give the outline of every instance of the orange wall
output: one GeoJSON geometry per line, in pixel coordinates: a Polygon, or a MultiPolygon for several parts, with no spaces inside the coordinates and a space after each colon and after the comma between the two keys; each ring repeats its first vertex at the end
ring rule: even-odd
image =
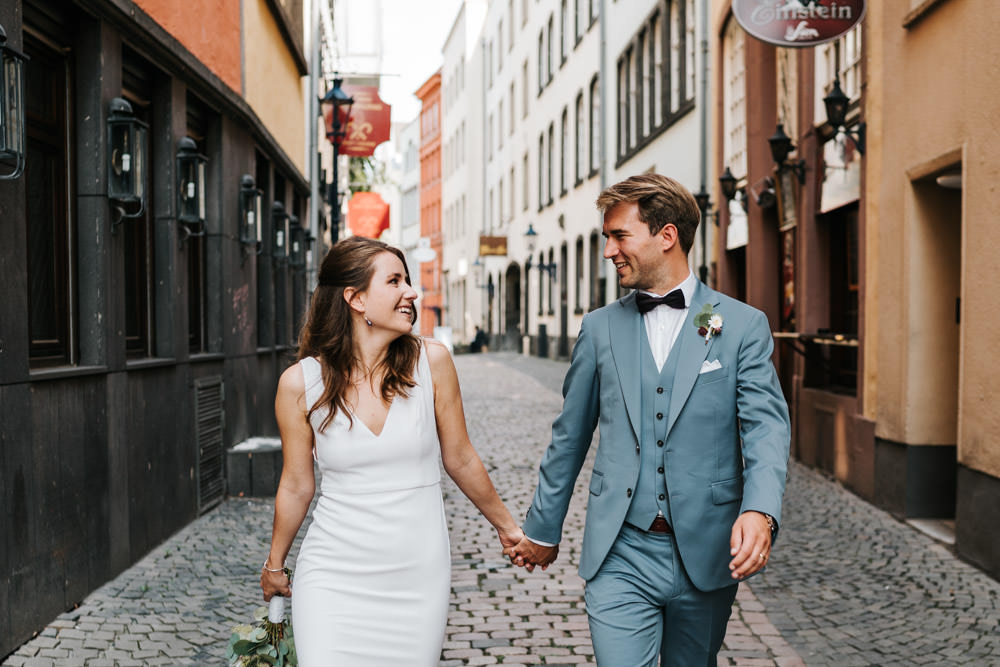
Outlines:
{"type": "Polygon", "coordinates": [[[243,94],[241,83],[240,0],[202,0],[183,2],[175,0],[135,0],[135,4],[148,14],[237,93],[243,94]]]}

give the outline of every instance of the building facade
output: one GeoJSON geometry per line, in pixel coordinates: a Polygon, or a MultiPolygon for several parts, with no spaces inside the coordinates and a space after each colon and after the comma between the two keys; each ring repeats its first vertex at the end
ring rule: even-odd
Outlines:
{"type": "Polygon", "coordinates": [[[717,42],[714,84],[716,179],[728,168],[736,180],[737,194],[730,202],[716,189],[720,232],[715,248],[720,288],[766,311],[775,333],[778,370],[793,417],[793,456],[830,473],[861,496],[953,545],[959,554],[995,576],[1000,575],[1000,544],[991,523],[1000,502],[1000,450],[990,404],[994,396],[993,314],[999,298],[990,290],[995,242],[988,230],[997,195],[990,185],[997,171],[998,133],[971,91],[989,89],[986,74],[970,64],[969,51],[985,61],[998,58],[998,47],[990,37],[1000,21],[990,2],[916,2],[898,0],[868,4],[863,23],[835,41],[804,49],[777,48],[748,36],[733,19],[728,1],[712,3],[712,36],[717,42]],[[849,104],[843,125],[831,126],[824,101],[842,90],[849,104]],[[778,165],[770,147],[779,125],[792,140],[795,151],[778,165]]]}
{"type": "Polygon", "coordinates": [[[421,239],[435,255],[419,264],[420,315],[418,324],[421,335],[433,336],[435,327],[443,325],[442,229],[442,208],[441,183],[442,178],[441,97],[441,74],[438,70],[414,94],[421,100],[420,125],[420,224],[421,239]]]}
{"type": "Polygon", "coordinates": [[[250,436],[277,433],[270,407],[277,381],[295,341],[294,325],[304,305],[304,271],[287,252],[296,222],[308,219],[309,189],[305,176],[303,3],[224,0],[184,5],[156,0],[52,2],[17,0],[0,5],[0,20],[11,46],[25,52],[27,167],[20,179],[0,181],[0,220],[7,236],[0,260],[4,297],[0,302],[0,484],[6,509],[0,516],[0,656],[223,498],[226,490],[224,450],[250,436]],[[181,171],[178,153],[190,146],[204,157],[198,220],[183,217],[192,184],[181,171]],[[148,129],[145,157],[137,145],[120,144],[108,127],[113,112],[126,109],[148,129]],[[109,200],[109,181],[130,172],[144,189],[143,201],[109,200]],[[248,235],[240,188],[248,176],[261,193],[256,233],[248,235]],[[201,25],[218,26],[206,37],[201,25]]]}

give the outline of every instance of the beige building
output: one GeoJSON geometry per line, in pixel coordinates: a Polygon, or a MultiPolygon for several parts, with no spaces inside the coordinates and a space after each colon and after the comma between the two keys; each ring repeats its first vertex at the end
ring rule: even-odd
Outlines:
{"type": "Polygon", "coordinates": [[[711,7],[713,39],[717,41],[712,100],[716,179],[728,168],[736,180],[737,196],[727,204],[718,185],[713,199],[722,202],[716,248],[717,287],[758,307],[768,314],[776,340],[775,359],[793,418],[793,456],[830,473],[856,493],[947,542],[953,542],[959,554],[996,576],[1000,575],[1000,538],[994,528],[1000,504],[1000,419],[991,408],[1000,392],[995,376],[1000,315],[993,213],[1000,201],[996,186],[1000,134],[991,113],[991,70],[980,64],[1000,62],[1000,14],[991,0],[893,0],[869,3],[861,25],[835,41],[799,49],[774,47],[749,36],[733,19],[730,1],[718,0],[711,7]],[[848,101],[845,133],[830,125],[824,102],[837,81],[848,101]],[[791,138],[794,150],[779,166],[769,146],[779,123],[791,138]]]}
{"type": "Polygon", "coordinates": [[[869,2],[866,102],[869,144],[866,216],[870,220],[865,261],[867,276],[862,414],[875,422],[875,502],[907,517],[925,513],[955,518],[956,549],[964,557],[1000,577],[1000,535],[996,530],[1000,499],[1000,427],[998,370],[1000,341],[1000,265],[995,261],[1000,244],[995,229],[998,192],[1000,137],[992,103],[997,96],[991,69],[981,64],[1000,62],[1000,15],[994,0],[869,2]]]}

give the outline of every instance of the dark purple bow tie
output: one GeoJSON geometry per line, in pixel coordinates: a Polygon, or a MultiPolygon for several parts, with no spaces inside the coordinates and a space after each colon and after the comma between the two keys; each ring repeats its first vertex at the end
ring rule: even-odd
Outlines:
{"type": "Polygon", "coordinates": [[[680,289],[676,289],[661,297],[656,297],[639,291],[636,296],[636,305],[640,314],[644,314],[661,304],[677,309],[683,309],[686,307],[684,295],[680,289]]]}

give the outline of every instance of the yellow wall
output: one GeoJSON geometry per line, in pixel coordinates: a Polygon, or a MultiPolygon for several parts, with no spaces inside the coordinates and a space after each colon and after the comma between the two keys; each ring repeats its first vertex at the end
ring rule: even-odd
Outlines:
{"type": "Polygon", "coordinates": [[[868,78],[865,93],[869,136],[867,182],[869,239],[867,320],[866,415],[875,417],[877,436],[914,445],[958,444],[959,461],[967,466],[1000,477],[1000,364],[1000,236],[996,232],[997,211],[1000,207],[1000,128],[995,108],[1000,100],[989,64],[1000,62],[1000,17],[994,0],[948,0],[937,3],[922,19],[907,28],[902,24],[913,3],[907,0],[868,3],[868,78]],[[963,190],[944,190],[933,181],[941,170],[960,161],[964,170],[963,190]],[[954,297],[961,295],[961,326],[954,324],[954,297]]]}
{"type": "Polygon", "coordinates": [[[244,31],[243,36],[245,99],[301,173],[305,173],[304,93],[307,79],[299,76],[295,61],[285,44],[278,27],[264,0],[243,0],[244,31]]]}

